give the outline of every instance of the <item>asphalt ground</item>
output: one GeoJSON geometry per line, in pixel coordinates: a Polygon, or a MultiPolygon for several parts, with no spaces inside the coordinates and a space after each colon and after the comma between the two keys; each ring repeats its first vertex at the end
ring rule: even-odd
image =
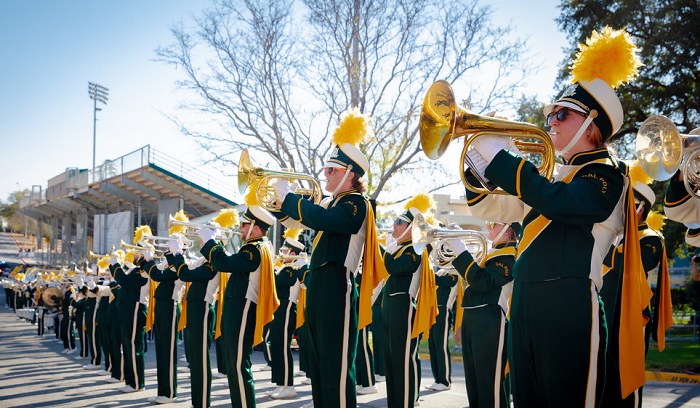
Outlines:
{"type": "MultiPolygon", "coordinates": [[[[83,369],[86,360],[75,360],[76,354],[70,355],[60,354],[64,347],[56,341],[52,332],[47,332],[43,340],[36,337],[36,326],[23,319],[18,318],[6,305],[4,291],[0,291],[0,407],[32,408],[39,407],[142,407],[158,405],[148,402],[148,398],[157,396],[157,385],[154,343],[149,343],[146,355],[146,391],[125,394],[117,390],[123,383],[110,384],[104,381],[108,376],[97,376],[95,372],[83,369]]],[[[667,407],[700,407],[700,376],[665,373],[648,373],[648,380],[644,388],[644,407],[658,408],[667,407]]],[[[424,356],[422,360],[422,379],[420,397],[420,407],[460,408],[468,406],[462,366],[458,360],[453,363],[452,389],[440,392],[426,390],[425,386],[433,383],[429,360],[424,356]]],[[[264,394],[276,388],[270,381],[270,371],[259,371],[265,364],[262,353],[256,351],[252,355],[258,408],[272,407],[297,408],[311,402],[311,386],[298,384],[299,378],[295,378],[297,397],[284,400],[275,400],[264,394]]],[[[178,401],[165,406],[176,407],[191,407],[189,371],[178,370],[178,401]]],[[[212,385],[212,406],[222,407],[230,406],[227,380],[214,378],[212,385]]],[[[358,407],[387,407],[385,383],[377,383],[378,394],[358,395],[358,407]]],[[[5,246],[14,244],[6,234],[0,234],[0,256],[12,253],[5,246]]],[[[178,355],[184,355],[184,348],[180,344],[178,355]]],[[[212,364],[215,365],[215,355],[212,347],[212,364]]],[[[16,261],[8,257],[7,261],[16,261]]]]}

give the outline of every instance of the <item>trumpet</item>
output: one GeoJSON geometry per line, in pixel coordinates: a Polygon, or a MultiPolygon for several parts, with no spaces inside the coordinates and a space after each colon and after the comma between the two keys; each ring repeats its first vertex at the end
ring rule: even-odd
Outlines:
{"type": "Polygon", "coordinates": [[[303,181],[307,181],[310,185],[310,189],[298,188],[293,193],[307,197],[316,204],[319,204],[322,198],[322,192],[320,184],[314,177],[305,174],[285,171],[277,171],[262,167],[253,166],[248,153],[247,149],[243,149],[239,163],[238,180],[238,186],[240,194],[244,194],[246,189],[252,182],[259,181],[256,193],[258,202],[260,206],[269,211],[276,212],[280,210],[281,205],[278,201],[272,183],[276,179],[282,179],[303,181]]]}
{"type": "Polygon", "coordinates": [[[102,258],[107,256],[111,256],[115,249],[115,245],[112,245],[109,252],[106,254],[97,254],[92,251],[89,251],[87,258],[88,261],[91,261],[96,258],[102,258]]]}
{"type": "Polygon", "coordinates": [[[661,115],[654,115],[646,119],[639,128],[636,139],[636,154],[639,164],[650,177],[658,181],[664,181],[670,179],[679,169],[683,175],[685,187],[688,193],[700,198],[700,193],[696,190],[700,183],[700,135],[700,128],[696,128],[688,134],[681,134],[671,120],[661,115]]]}
{"type": "MultiPolygon", "coordinates": [[[[231,240],[235,236],[240,235],[240,232],[233,229],[219,227],[209,224],[201,224],[178,220],[171,215],[169,217],[168,227],[171,228],[174,226],[186,227],[187,229],[185,233],[186,237],[191,238],[196,238],[196,232],[200,229],[206,228],[215,229],[217,232],[214,238],[217,240],[225,240],[223,239],[231,240]]],[[[188,239],[190,245],[193,243],[188,239]]],[[[187,242],[182,242],[187,246],[187,242]]]]}
{"type": "Polygon", "coordinates": [[[478,137],[490,135],[509,136],[515,145],[522,153],[531,156],[534,163],[539,161],[538,172],[543,176],[551,180],[554,168],[554,147],[549,135],[543,130],[533,124],[502,119],[472,113],[456,104],[454,93],[449,83],[444,80],[440,80],[431,85],[425,97],[420,118],[420,140],[422,149],[428,158],[435,160],[442,156],[453,139],[465,136],[465,141],[460,160],[460,176],[465,188],[478,194],[508,194],[492,184],[485,187],[472,185],[466,178],[464,170],[465,160],[468,164],[469,160],[466,154],[473,141],[478,137]]]}
{"type": "Polygon", "coordinates": [[[153,255],[156,257],[160,257],[164,256],[164,251],[162,249],[152,248],[136,245],[129,244],[121,240],[120,243],[119,248],[122,249],[127,250],[131,250],[136,252],[140,252],[146,250],[153,250],[153,255]]]}
{"type": "Polygon", "coordinates": [[[444,244],[444,240],[454,238],[461,239],[465,244],[477,263],[480,263],[487,254],[488,242],[483,233],[473,230],[459,230],[432,228],[426,221],[422,214],[417,214],[414,218],[411,227],[412,244],[417,253],[422,253],[428,243],[435,243],[434,248],[430,256],[433,263],[444,264],[451,262],[457,256],[448,250],[444,244]]]}
{"type": "MultiPolygon", "coordinates": [[[[144,241],[152,245],[156,248],[161,248],[159,249],[167,250],[169,241],[174,239],[170,237],[158,236],[152,236],[146,235],[142,237],[142,241],[144,241]]],[[[193,248],[193,241],[184,236],[183,235],[180,239],[185,249],[189,249],[193,248]]]]}

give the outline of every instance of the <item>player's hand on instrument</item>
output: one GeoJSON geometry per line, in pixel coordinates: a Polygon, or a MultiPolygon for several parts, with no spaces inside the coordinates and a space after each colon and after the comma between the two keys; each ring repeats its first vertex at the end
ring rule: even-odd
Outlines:
{"type": "Polygon", "coordinates": [[[141,251],[143,258],[146,262],[152,261],[154,256],[153,253],[153,251],[149,249],[145,249],[141,251]]]}
{"type": "Polygon", "coordinates": [[[449,238],[444,240],[444,245],[456,255],[454,256],[456,256],[467,250],[466,246],[462,240],[458,238],[449,238]]]}
{"type": "Polygon", "coordinates": [[[88,288],[89,289],[91,290],[95,288],[96,286],[96,285],[93,279],[91,278],[92,277],[88,278],[86,283],[88,288]]]}
{"type": "Polygon", "coordinates": [[[198,230],[198,234],[199,236],[202,241],[202,245],[206,244],[208,241],[214,239],[216,232],[214,229],[208,228],[202,228],[198,230]]]}
{"type": "Polygon", "coordinates": [[[110,258],[110,265],[114,265],[119,263],[119,259],[116,253],[113,253],[110,258]]]}
{"type": "Polygon", "coordinates": [[[505,149],[511,152],[521,156],[520,152],[509,137],[505,136],[481,136],[474,139],[471,144],[489,164],[500,151],[505,149]]]}
{"type": "Polygon", "coordinates": [[[180,239],[179,238],[178,234],[173,234],[167,244],[168,246],[169,251],[174,255],[182,254],[183,252],[183,245],[180,239]]]}
{"type": "Polygon", "coordinates": [[[306,258],[304,257],[299,257],[294,261],[294,265],[298,268],[300,268],[307,265],[308,262],[306,258]]]}
{"type": "Polygon", "coordinates": [[[292,184],[287,180],[282,178],[278,178],[273,185],[275,193],[278,203],[282,203],[286,197],[288,193],[292,192],[292,184]]]}

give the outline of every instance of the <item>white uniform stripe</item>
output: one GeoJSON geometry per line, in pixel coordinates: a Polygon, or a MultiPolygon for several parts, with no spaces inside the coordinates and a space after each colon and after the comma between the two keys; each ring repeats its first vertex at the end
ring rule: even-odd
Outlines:
{"type": "Polygon", "coordinates": [[[170,339],[168,360],[169,362],[169,385],[170,393],[169,398],[173,398],[175,393],[174,377],[175,363],[175,346],[176,342],[175,339],[176,335],[177,317],[177,303],[173,301],[172,306],[172,316],[170,328],[170,339]]]}
{"type": "Polygon", "coordinates": [[[372,382],[372,375],[370,358],[368,348],[368,343],[367,336],[368,330],[366,328],[360,331],[361,335],[361,339],[358,340],[362,342],[361,343],[362,357],[365,362],[365,368],[367,377],[369,382],[369,386],[375,385],[372,382]]]}
{"type": "Polygon", "coordinates": [[[445,380],[449,383],[445,385],[451,385],[451,368],[450,357],[448,354],[448,347],[449,325],[449,311],[446,307],[445,311],[443,327],[442,339],[443,347],[442,354],[443,352],[443,360],[445,363],[445,380]]]}
{"type": "Polygon", "coordinates": [[[248,312],[250,307],[251,301],[250,299],[246,299],[246,301],[243,312],[242,320],[240,324],[238,339],[238,349],[236,350],[237,356],[237,364],[235,368],[237,373],[239,393],[241,398],[241,407],[247,408],[247,403],[245,395],[245,389],[243,381],[243,370],[242,366],[243,356],[243,344],[245,332],[247,326],[248,312]]]}
{"type": "Polygon", "coordinates": [[[207,407],[207,401],[206,388],[209,381],[209,375],[211,374],[207,367],[206,360],[208,356],[208,350],[207,346],[208,336],[208,321],[209,309],[208,304],[205,303],[205,307],[203,319],[204,327],[202,331],[202,348],[200,357],[202,362],[202,387],[203,385],[201,405],[203,407],[207,407]]]}
{"type": "Polygon", "coordinates": [[[284,376],[283,382],[285,386],[291,386],[294,384],[290,384],[286,381],[289,377],[289,371],[290,369],[289,364],[290,362],[288,358],[287,351],[287,346],[289,342],[288,330],[290,322],[290,318],[291,308],[294,302],[288,301],[285,316],[285,321],[283,327],[284,333],[283,331],[284,340],[283,345],[284,345],[283,349],[284,371],[284,376]]]}
{"type": "MultiPolygon", "coordinates": [[[[403,399],[405,408],[409,406],[409,387],[410,385],[409,376],[415,375],[411,369],[410,360],[412,357],[411,340],[412,305],[410,301],[408,303],[408,310],[403,314],[407,319],[406,323],[407,331],[405,336],[404,357],[403,365],[404,381],[403,393],[404,393],[403,399]]],[[[407,298],[411,299],[408,295],[407,298]]]]}
{"type": "Polygon", "coordinates": [[[134,378],[135,381],[134,388],[138,389],[140,385],[140,379],[138,373],[136,359],[135,341],[137,321],[138,319],[139,302],[136,302],[134,308],[132,319],[132,323],[130,341],[131,346],[130,348],[131,352],[129,358],[131,359],[134,378]]]}
{"type": "Polygon", "coordinates": [[[502,360],[503,356],[503,352],[505,345],[505,333],[506,321],[505,317],[502,313],[500,317],[499,342],[497,352],[495,376],[494,377],[494,408],[500,408],[500,394],[502,386],[502,381],[503,375],[502,368],[503,362],[502,360]]]}
{"type": "Polygon", "coordinates": [[[588,380],[587,384],[586,393],[585,407],[594,407],[596,399],[597,369],[600,337],[599,316],[599,311],[598,294],[594,283],[592,280],[589,286],[591,307],[591,332],[590,343],[588,380]]]}
{"type": "Polygon", "coordinates": [[[350,281],[350,271],[345,267],[346,272],[345,277],[348,284],[346,287],[343,332],[343,340],[341,358],[341,371],[339,381],[339,394],[340,408],[346,408],[347,403],[346,398],[348,364],[349,336],[350,338],[349,327],[350,314],[352,313],[351,306],[351,296],[353,288],[349,283],[350,281]]]}

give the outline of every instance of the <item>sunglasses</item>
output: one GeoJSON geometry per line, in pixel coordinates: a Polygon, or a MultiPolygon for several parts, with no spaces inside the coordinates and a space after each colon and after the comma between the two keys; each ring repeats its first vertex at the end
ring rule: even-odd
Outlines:
{"type": "Polygon", "coordinates": [[[492,222],[487,222],[486,225],[487,227],[492,228],[496,226],[497,225],[502,225],[502,223],[492,222]]]}
{"type": "Polygon", "coordinates": [[[567,107],[564,107],[558,110],[559,111],[552,112],[548,115],[547,116],[546,121],[547,125],[551,125],[551,122],[554,117],[556,117],[557,121],[560,122],[564,121],[568,115],[569,111],[576,113],[580,115],[584,115],[582,113],[574,110],[567,107]]]}
{"type": "Polygon", "coordinates": [[[397,218],[394,222],[394,225],[399,226],[405,223],[405,221],[398,219],[397,218]]]}

